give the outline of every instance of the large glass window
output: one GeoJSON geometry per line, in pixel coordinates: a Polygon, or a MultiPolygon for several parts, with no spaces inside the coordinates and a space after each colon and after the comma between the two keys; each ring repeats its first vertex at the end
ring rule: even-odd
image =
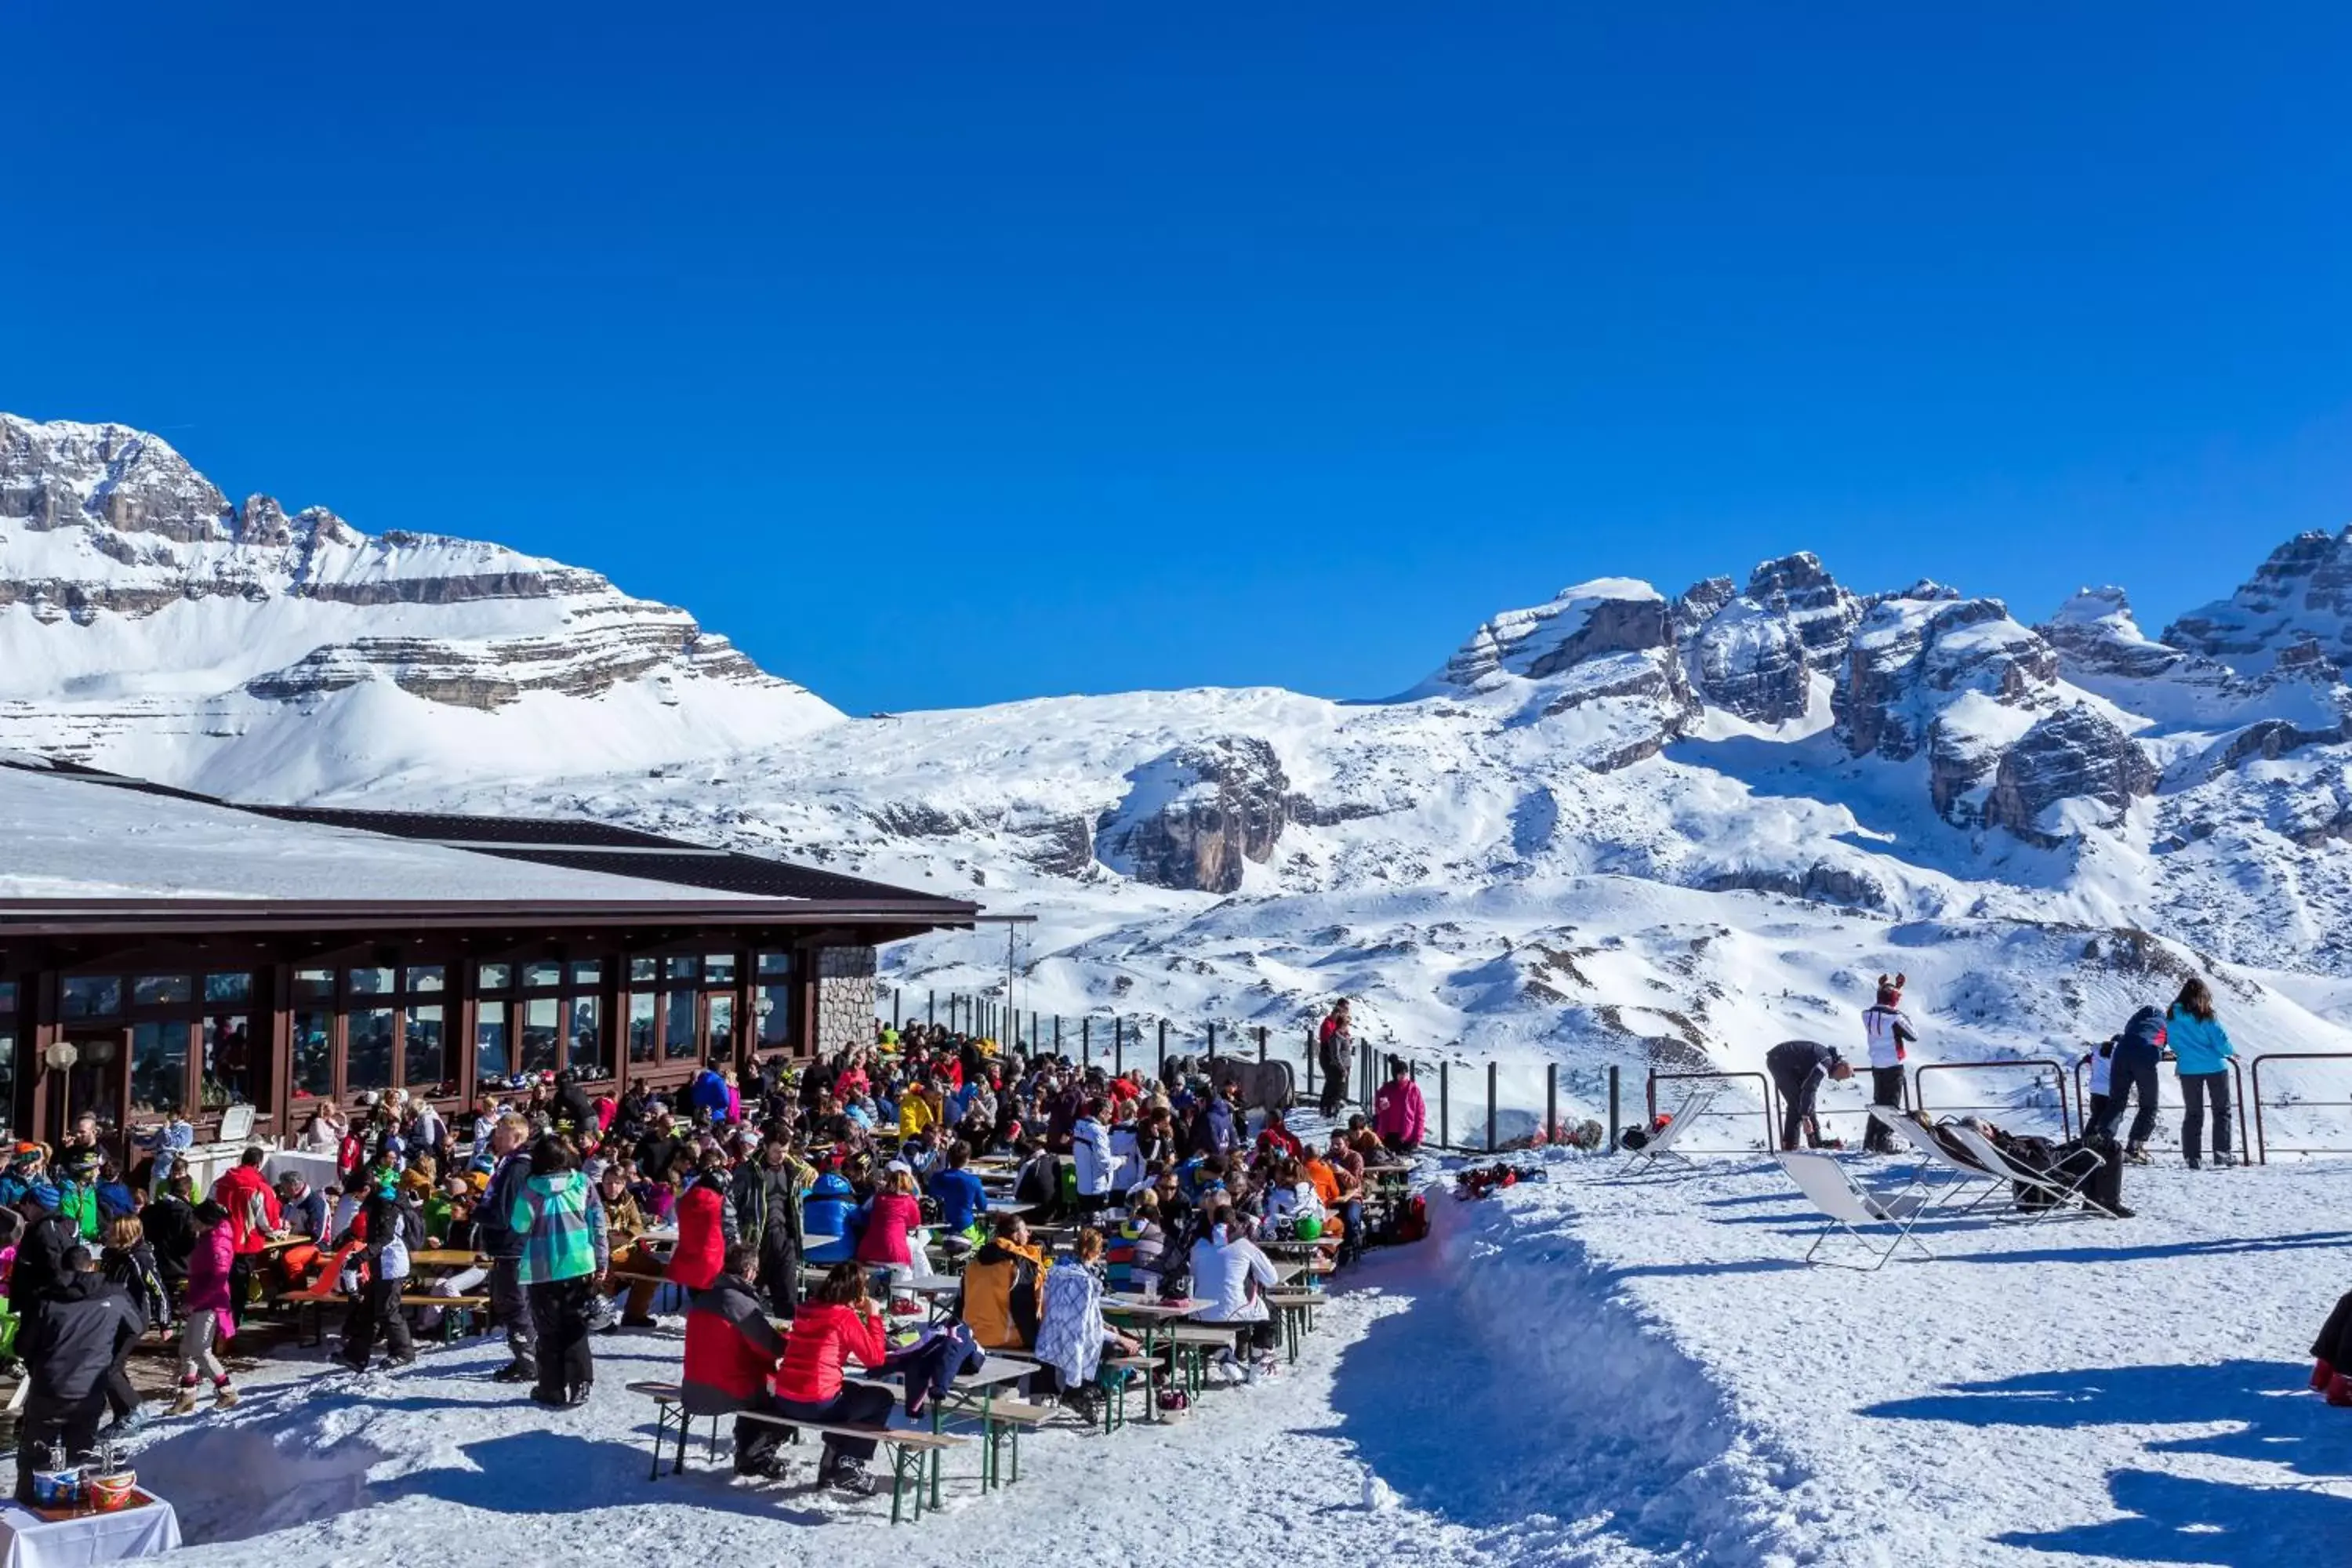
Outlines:
{"type": "Polygon", "coordinates": [[[478,1007],[477,1024],[477,1079],[479,1086],[502,1086],[512,1075],[514,1068],[509,1052],[509,1007],[502,1002],[484,1002],[478,1007]]]}
{"type": "Polygon", "coordinates": [[[132,981],[131,997],[133,1007],[180,1005],[189,1002],[193,994],[192,979],[186,975],[141,975],[132,981]]]}
{"type": "Polygon", "coordinates": [[[184,1022],[141,1022],[132,1027],[132,1113],[160,1117],[184,1114],[190,1026],[184,1022]]]}
{"type": "Polygon", "coordinates": [[[408,1006],[403,1019],[403,1081],[413,1094],[437,1095],[449,1091],[454,1079],[446,1036],[444,1008],[438,1004],[408,1006]]]}
{"type": "Polygon", "coordinates": [[[708,1045],[707,1060],[713,1065],[721,1065],[731,1061],[733,1054],[733,995],[721,993],[713,993],[707,995],[708,1023],[707,1032],[708,1045]]]}
{"type": "Polygon", "coordinates": [[[378,1091],[391,1088],[394,1056],[394,1012],[390,1008],[352,1009],[348,1015],[345,1078],[346,1092],[354,1095],[366,1091],[378,1091]]]}
{"type": "Polygon", "coordinates": [[[62,1015],[68,1020],[110,1017],[119,1015],[122,1007],[122,984],[120,975],[68,977],[62,984],[61,993],[62,1015]]]}
{"type": "Polygon", "coordinates": [[[300,1010],[293,1015],[293,1072],[295,1098],[329,1098],[333,1092],[332,1043],[334,1015],[329,1010],[300,1010]]]}
{"type": "MultiPolygon", "coordinates": [[[[16,1068],[17,987],[15,982],[0,982],[0,1107],[13,1106],[16,1068]]],[[[13,1111],[0,1116],[0,1121],[13,1117],[13,1111]]]]}
{"type": "Polygon", "coordinates": [[[520,1068],[528,1074],[553,1070],[557,1065],[561,1003],[550,997],[525,1002],[520,1068]]]}
{"type": "Polygon", "coordinates": [[[478,988],[484,992],[502,992],[510,988],[512,974],[511,966],[502,963],[484,963],[478,968],[478,988]]]}
{"type": "Polygon", "coordinates": [[[759,953],[756,963],[757,986],[754,1002],[758,1044],[764,1047],[782,1047],[791,1044],[790,998],[793,964],[790,952],[759,953]]]}
{"type": "Polygon", "coordinates": [[[521,984],[528,989],[545,989],[560,986],[562,979],[562,965],[555,963],[533,963],[524,966],[521,984]]]}
{"type": "Polygon", "coordinates": [[[209,1110],[237,1103],[259,1106],[260,1079],[248,1016],[238,1014],[210,1014],[198,1023],[203,1037],[202,1105],[209,1110]]]}
{"type": "Polygon", "coordinates": [[[307,1000],[327,1000],[334,996],[334,971],[324,969],[297,969],[293,977],[293,987],[296,997],[307,1000]]]}
{"type": "Polygon", "coordinates": [[[412,993],[438,993],[444,991],[446,984],[446,971],[443,965],[409,966],[404,972],[407,990],[412,993]]]}
{"type": "Polygon", "coordinates": [[[205,977],[204,1000],[207,1006],[237,1006],[250,1003],[252,989],[252,974],[245,973],[211,973],[205,977]]]}
{"type": "Polygon", "coordinates": [[[703,961],[703,981],[706,985],[731,985],[735,980],[736,960],[733,954],[707,955],[703,961]]]}
{"type": "Polygon", "coordinates": [[[395,990],[395,970],[386,967],[354,969],[348,972],[348,991],[354,996],[388,995],[395,990]]]}
{"type": "Polygon", "coordinates": [[[666,997],[665,1040],[665,1056],[670,1061],[691,1060],[698,1057],[696,1006],[696,994],[688,991],[670,992],[666,997]]]}
{"type": "Polygon", "coordinates": [[[601,1026],[601,999],[593,994],[583,994],[572,997],[568,1012],[567,1063],[585,1077],[603,1078],[611,1076],[613,1067],[609,1047],[601,1026]]]}
{"type": "Polygon", "coordinates": [[[628,1027],[630,1058],[632,1062],[651,1063],[656,1059],[656,999],[652,994],[634,993],[628,998],[629,1012],[628,1027]]]}

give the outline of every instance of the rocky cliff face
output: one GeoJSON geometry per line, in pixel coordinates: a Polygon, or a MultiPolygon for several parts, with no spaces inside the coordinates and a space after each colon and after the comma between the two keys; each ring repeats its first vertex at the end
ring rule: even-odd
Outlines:
{"type": "MultiPolygon", "coordinates": [[[[322,742],[353,703],[368,710],[333,742],[422,756],[435,747],[418,737],[435,709],[491,713],[531,701],[602,703],[632,735],[598,738],[587,755],[657,758],[795,733],[839,717],[800,688],[771,677],[680,609],[626,596],[600,575],[490,544],[396,530],[370,537],[321,506],[291,512],[265,494],[234,504],[164,441],[122,426],[37,423],[0,414],[0,744],[102,762],[133,758],[194,732],[218,752],[297,720],[316,724],[322,742]],[[400,700],[417,704],[415,722],[401,721],[400,700]]],[[[551,709],[539,717],[551,732],[564,729],[551,709]]]]}
{"type": "Polygon", "coordinates": [[[1815,555],[1801,553],[1759,564],[1742,593],[1728,577],[1712,578],[1686,591],[1674,605],[1680,658],[1693,689],[1706,705],[1730,712],[1750,722],[1777,724],[1803,716],[1811,703],[1812,671],[1837,668],[1864,611],[1860,601],[1834,582],[1815,555]]]}
{"type": "Polygon", "coordinates": [[[2225,663],[2243,676],[2263,674],[2289,654],[2306,665],[2322,660],[2340,668],[2352,662],[2352,527],[2338,533],[2305,531],[2278,548],[2231,598],[2209,604],[2180,617],[2162,634],[2165,644],[2225,663]]]}
{"type": "Polygon", "coordinates": [[[1170,751],[1130,773],[1127,796],[1096,825],[1096,854],[1108,867],[1150,886],[1221,893],[1239,890],[1246,863],[1269,861],[1288,816],[1289,781],[1270,742],[1251,736],[1223,736],[1170,751]]]}

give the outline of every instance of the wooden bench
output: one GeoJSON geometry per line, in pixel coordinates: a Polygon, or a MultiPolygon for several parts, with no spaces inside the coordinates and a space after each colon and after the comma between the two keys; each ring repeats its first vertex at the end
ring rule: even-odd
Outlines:
{"type": "MultiPolygon", "coordinates": [[[[912,1516],[919,1521],[925,1508],[924,1465],[929,1456],[962,1446],[969,1440],[961,1436],[876,1427],[818,1423],[750,1411],[724,1413],[783,1429],[793,1441],[803,1431],[873,1442],[890,1450],[893,1467],[892,1524],[900,1523],[911,1478],[912,1516]]],[[[661,1474],[661,1451],[673,1424],[678,1433],[672,1475],[683,1472],[692,1416],[684,1410],[679,1384],[631,1381],[626,1389],[654,1400],[658,1415],[650,1479],[661,1474]]],[[[709,1454],[715,1462],[718,1452],[718,1415],[712,1415],[709,1454]]]]}
{"type": "Polygon", "coordinates": [[[1238,1336],[1250,1331],[1252,1324],[1198,1323],[1188,1321],[1175,1324],[1163,1331],[1160,1342],[1171,1347],[1176,1365],[1184,1372],[1188,1394],[1196,1398],[1207,1385],[1208,1350],[1234,1351],[1238,1336]]]}
{"type": "Polygon", "coordinates": [[[470,1295],[445,1296],[424,1293],[404,1292],[399,1300],[403,1308],[440,1309],[443,1313],[439,1327],[441,1343],[453,1343],[457,1331],[456,1311],[467,1312],[469,1322],[478,1315],[487,1331],[487,1318],[491,1303],[488,1296],[470,1295]]]}
{"type": "Polygon", "coordinates": [[[1328,1302],[1328,1298],[1318,1289],[1271,1290],[1262,1299],[1277,1312],[1280,1330],[1286,1342],[1288,1360],[1295,1363],[1297,1358],[1300,1342],[1312,1326],[1312,1314],[1317,1308],[1328,1302]]]}

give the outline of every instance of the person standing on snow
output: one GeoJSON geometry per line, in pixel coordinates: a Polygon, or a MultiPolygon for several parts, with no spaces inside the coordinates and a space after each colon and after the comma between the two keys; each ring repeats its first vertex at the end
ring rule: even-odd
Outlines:
{"type": "Polygon", "coordinates": [[[1781,1149],[1795,1152],[1801,1135],[1811,1147],[1843,1148],[1842,1142],[1822,1140],[1817,1121],[1817,1099],[1823,1082],[1832,1079],[1842,1081],[1852,1079],[1853,1068],[1833,1047],[1813,1041],[1791,1040],[1774,1046],[1767,1054],[1767,1070],[1780,1097],[1782,1108],[1781,1149]]]}
{"type": "Polygon", "coordinates": [[[1317,1045],[1318,1068],[1323,1076],[1320,1099],[1320,1111],[1327,1120],[1335,1117],[1347,1099],[1349,1058],[1354,1049],[1349,1001],[1344,998],[1338,1001],[1319,1026],[1317,1045]]]}
{"type": "Polygon", "coordinates": [[[1390,1058],[1391,1080],[1375,1095],[1372,1126],[1385,1148],[1407,1156],[1417,1152],[1426,1131],[1425,1102],[1405,1058],[1390,1058]]]}
{"type": "Polygon", "coordinates": [[[2215,1015],[2210,990],[2202,979],[2192,977],[2185,983],[2166,1017],[2168,1041],[2175,1055],[2184,1101],[2182,1144],[2187,1166],[2200,1169],[2204,1102],[2210,1098],[2212,1109],[2212,1152],[2217,1168],[2226,1168],[2233,1164],[2231,1151],[2230,1062],[2235,1048],[2215,1015]]]}
{"type": "MultiPolygon", "coordinates": [[[[1863,1014],[1872,1080],[1874,1104],[1892,1109],[1900,1107],[1903,1098],[1903,1068],[1907,1047],[1919,1037],[1909,1016],[1902,1010],[1902,994],[1908,976],[1898,973],[1891,978],[1883,973],[1878,977],[1874,1004],[1863,1014]]],[[[1892,1131],[1874,1116],[1869,1118],[1864,1144],[1866,1153],[1893,1153],[1894,1144],[1892,1131]]]]}
{"type": "Polygon", "coordinates": [[[2144,1006],[2135,1013],[2114,1048],[2111,1063],[2111,1097],[2105,1113],[2086,1130],[2086,1138],[2112,1139],[2124,1111],[2137,1093],[2139,1102],[2126,1142],[2125,1158],[2132,1163],[2147,1164],[2146,1143],[2157,1126],[2159,1104],[2158,1067],[2168,1039],[2166,1016],[2154,1006],[2144,1006]]]}

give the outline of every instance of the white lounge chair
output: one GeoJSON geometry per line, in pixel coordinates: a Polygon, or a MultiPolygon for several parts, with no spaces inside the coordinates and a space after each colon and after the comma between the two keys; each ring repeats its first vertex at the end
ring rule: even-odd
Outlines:
{"type": "Polygon", "coordinates": [[[1824,1244],[1843,1232],[1874,1257],[1868,1265],[1831,1258],[1819,1260],[1826,1265],[1872,1272],[1883,1267],[1906,1242],[1931,1260],[1936,1255],[1912,1234],[1913,1227],[1930,1204],[1923,1193],[1913,1189],[1882,1198],[1856,1185],[1847,1169],[1832,1154],[1818,1151],[1781,1152],[1777,1157],[1781,1166],[1826,1219],[1804,1261],[1813,1263],[1824,1244]],[[1893,1226],[1895,1231],[1883,1250],[1858,1227],[1874,1225],[1893,1226]]]}
{"type": "Polygon", "coordinates": [[[1620,1181],[1645,1173],[1670,1160],[1677,1166],[1696,1170],[1696,1163],[1674,1148],[1695,1121],[1706,1112],[1721,1089],[1718,1084],[1702,1083],[1694,1087],[1685,1097],[1682,1105],[1671,1112],[1667,1125],[1654,1133],[1643,1148],[1633,1152],[1625,1167],[1617,1173],[1620,1181]]]}
{"type": "Polygon", "coordinates": [[[2011,1190],[2002,1178],[1951,1153],[1932,1132],[1911,1116],[1893,1106],[1872,1106],[1871,1114],[1926,1161],[1915,1173],[1914,1181],[1926,1189],[1925,1173],[1929,1168],[1938,1168],[1958,1174],[1962,1180],[1951,1183],[1929,1201],[1934,1205],[1947,1205],[1982,1184],[1982,1187],[1960,1211],[1970,1212],[1988,1198],[2011,1190]]]}
{"type": "Polygon", "coordinates": [[[2011,1160],[1984,1136],[1964,1123],[1953,1122],[1946,1124],[1970,1157],[1998,1177],[2047,1195],[2051,1201],[2027,1223],[2035,1225],[2069,1209],[2087,1216],[2093,1210],[2075,1184],[2047,1173],[2032,1170],[2011,1160]]]}

